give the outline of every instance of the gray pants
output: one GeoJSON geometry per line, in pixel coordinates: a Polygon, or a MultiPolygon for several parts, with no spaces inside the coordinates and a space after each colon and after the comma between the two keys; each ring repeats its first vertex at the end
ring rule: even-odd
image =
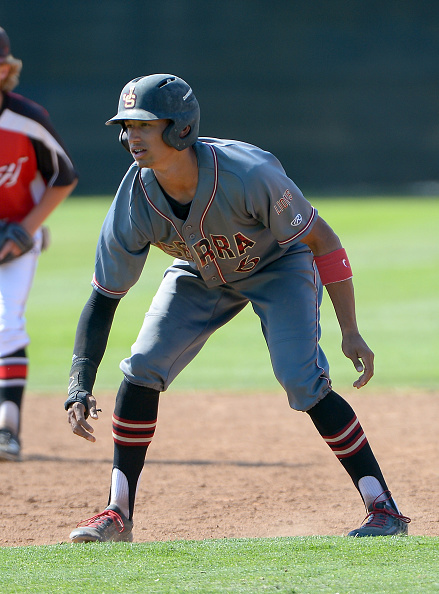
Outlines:
{"type": "Polygon", "coordinates": [[[186,262],[177,259],[166,271],[162,282],[145,317],[143,325],[131,351],[131,357],[123,360],[120,365],[122,371],[131,383],[162,391],[166,390],[178,374],[188,365],[201,349],[211,334],[233,318],[250,302],[261,323],[261,327],[268,347],[275,376],[287,393],[290,407],[302,411],[309,410],[331,390],[328,361],[319,345],[320,332],[319,311],[322,295],[322,287],[314,267],[312,254],[308,252],[286,252],[284,256],[254,274],[239,281],[212,288],[208,288],[198,273],[186,262]]]}

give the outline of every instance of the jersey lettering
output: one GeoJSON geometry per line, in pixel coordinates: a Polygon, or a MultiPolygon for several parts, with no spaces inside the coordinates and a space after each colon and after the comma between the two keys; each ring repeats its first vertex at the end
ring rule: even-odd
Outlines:
{"type": "Polygon", "coordinates": [[[214,262],[216,258],[209,241],[207,238],[205,238],[194,244],[193,248],[197,254],[203,267],[208,263],[208,261],[214,262]]]}
{"type": "Polygon", "coordinates": [[[29,157],[25,156],[18,159],[17,163],[13,163],[6,165],[0,166],[0,186],[11,187],[16,184],[22,168],[23,163],[27,162],[29,157]]]}
{"type": "MultiPolygon", "coordinates": [[[[222,235],[211,235],[211,241],[205,237],[192,246],[199,259],[202,267],[206,266],[209,262],[213,263],[218,259],[232,259],[237,257],[226,236],[222,235]]],[[[186,244],[181,241],[175,241],[171,244],[167,244],[163,242],[157,242],[155,245],[170,256],[190,261],[193,261],[190,251],[186,244]]],[[[252,248],[256,242],[251,240],[241,233],[235,233],[234,238],[239,257],[244,255],[247,250],[252,248]]],[[[247,255],[240,260],[235,272],[246,273],[252,271],[260,261],[260,257],[251,258],[247,255]]]]}
{"type": "Polygon", "coordinates": [[[241,255],[245,254],[246,250],[251,248],[255,245],[254,241],[248,238],[241,233],[237,233],[234,235],[235,243],[236,245],[238,250],[238,254],[241,255]]]}
{"type": "Polygon", "coordinates": [[[259,262],[260,261],[260,257],[256,257],[249,260],[249,256],[247,256],[241,260],[238,266],[235,270],[235,272],[248,272],[254,269],[259,262]]]}
{"type": "Polygon", "coordinates": [[[284,193],[281,199],[274,204],[274,208],[277,214],[280,215],[282,211],[286,209],[293,200],[293,197],[290,191],[287,189],[284,193]]]}
{"type": "Polygon", "coordinates": [[[178,241],[174,241],[172,245],[160,242],[153,244],[167,254],[175,258],[178,258],[190,261],[193,261],[193,257],[191,255],[189,250],[184,242],[178,241]]]}
{"type": "Polygon", "coordinates": [[[231,248],[228,240],[225,236],[221,235],[211,235],[211,239],[214,246],[217,251],[219,258],[223,259],[227,257],[230,258],[236,258],[235,254],[231,248]]]}

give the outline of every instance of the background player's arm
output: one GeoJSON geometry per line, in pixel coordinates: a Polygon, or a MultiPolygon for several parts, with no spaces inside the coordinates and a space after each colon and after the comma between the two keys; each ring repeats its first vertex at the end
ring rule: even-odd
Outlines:
{"type": "Polygon", "coordinates": [[[41,199],[21,222],[22,225],[32,236],[49,216],[70,194],[76,186],[78,180],[76,180],[68,185],[48,187],[44,193],[41,199]]]}
{"type": "MultiPolygon", "coordinates": [[[[48,217],[67,196],[72,192],[76,185],[77,179],[72,183],[65,186],[55,186],[47,188],[41,199],[20,223],[25,230],[32,236],[48,217]]],[[[8,240],[0,250],[0,262],[7,254],[11,253],[15,256],[21,256],[21,249],[11,240],[8,240]]]]}
{"type": "MultiPolygon", "coordinates": [[[[353,384],[357,389],[363,386],[372,378],[374,371],[374,355],[361,336],[359,332],[356,319],[354,289],[352,279],[325,285],[332,302],[342,333],[342,350],[346,357],[352,360],[356,370],[362,374],[353,384]]],[[[310,233],[301,241],[309,246],[315,256],[323,256],[341,248],[341,243],[338,237],[329,225],[319,217],[310,233]]]]}

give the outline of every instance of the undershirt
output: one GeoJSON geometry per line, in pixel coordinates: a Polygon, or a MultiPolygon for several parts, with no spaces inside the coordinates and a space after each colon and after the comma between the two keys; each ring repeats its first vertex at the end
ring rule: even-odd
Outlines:
{"type": "Polygon", "coordinates": [[[189,214],[190,208],[192,203],[190,202],[186,204],[182,204],[173,198],[162,189],[161,185],[160,187],[166,199],[170,205],[175,216],[182,220],[186,220],[189,214]]]}

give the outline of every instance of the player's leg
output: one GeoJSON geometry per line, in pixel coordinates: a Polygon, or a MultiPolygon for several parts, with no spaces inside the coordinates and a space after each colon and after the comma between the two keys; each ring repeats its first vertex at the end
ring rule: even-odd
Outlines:
{"type": "Polygon", "coordinates": [[[20,460],[21,455],[20,438],[19,440],[20,428],[21,405],[27,380],[27,375],[28,361],[24,347],[8,355],[0,357],[0,460],[16,461],[20,460]]]}
{"type": "Polygon", "coordinates": [[[22,402],[27,380],[28,361],[26,351],[29,340],[25,325],[24,312],[35,272],[39,253],[40,237],[37,233],[35,247],[29,252],[17,259],[0,266],[0,460],[19,461],[21,456],[20,434],[22,402]]]}
{"type": "Polygon", "coordinates": [[[114,459],[113,463],[112,482],[109,500],[109,504],[118,506],[125,516],[132,520],[134,508],[135,496],[142,471],[147,450],[153,438],[157,422],[159,398],[159,392],[149,388],[135,385],[124,379],[121,384],[116,400],[113,419],[114,459]]]}
{"type": "Polygon", "coordinates": [[[392,497],[378,463],[359,421],[350,405],[340,396],[332,391],[307,412],[320,434],[348,473],[361,495],[367,511],[370,515],[364,526],[348,534],[352,536],[407,535],[407,525],[410,520],[401,514],[395,502],[392,497]]]}
{"type": "Polygon", "coordinates": [[[166,389],[179,372],[195,357],[211,334],[235,315],[246,305],[247,300],[228,288],[208,289],[197,273],[186,264],[180,267],[172,266],[167,272],[146,316],[141,330],[132,350],[131,357],[122,361],[121,368],[125,375],[117,395],[113,419],[114,457],[109,503],[105,511],[92,518],[71,533],[70,538],[75,542],[119,540],[131,540],[136,492],[144,465],[147,449],[155,430],[160,392],[166,389]]]}
{"type": "Polygon", "coordinates": [[[246,292],[260,318],[263,330],[269,349],[276,376],[287,392],[291,408],[308,413],[320,434],[341,462],[361,494],[368,511],[378,510],[379,517],[374,516],[366,529],[352,532],[359,536],[371,534],[405,534],[407,530],[406,518],[401,516],[389,492],[381,470],[358,420],[350,405],[331,389],[328,363],[319,343],[320,336],[319,311],[323,289],[316,279],[311,263],[306,261],[313,256],[305,253],[289,256],[269,267],[258,277],[259,285],[250,293],[246,292]],[[264,274],[268,280],[266,284],[263,280],[264,274]],[[279,266],[284,270],[279,275],[279,266]],[[267,290],[270,296],[267,300],[267,290]]]}
{"type": "Polygon", "coordinates": [[[256,275],[235,284],[250,301],[255,312],[260,318],[261,326],[270,354],[273,370],[278,381],[286,390],[290,405],[294,410],[304,411],[312,407],[331,390],[328,363],[324,353],[318,346],[320,336],[319,309],[323,291],[316,283],[316,277],[312,267],[312,254],[307,248],[295,253],[288,253],[282,258],[267,266],[256,275]]]}
{"type": "Polygon", "coordinates": [[[78,543],[83,542],[132,541],[133,516],[135,497],[144,465],[146,453],[154,434],[157,421],[159,397],[159,392],[149,388],[135,385],[124,379],[120,386],[116,399],[112,422],[113,428],[114,454],[110,493],[107,508],[101,513],[81,523],[70,535],[72,541],[78,543]]]}
{"type": "Polygon", "coordinates": [[[166,390],[173,380],[194,358],[211,335],[243,309],[248,302],[247,299],[226,285],[212,288],[208,288],[198,273],[186,264],[174,265],[168,269],[147,313],[137,339],[131,350],[131,357],[122,361],[120,366],[127,379],[132,383],[162,391],[166,390]]]}

